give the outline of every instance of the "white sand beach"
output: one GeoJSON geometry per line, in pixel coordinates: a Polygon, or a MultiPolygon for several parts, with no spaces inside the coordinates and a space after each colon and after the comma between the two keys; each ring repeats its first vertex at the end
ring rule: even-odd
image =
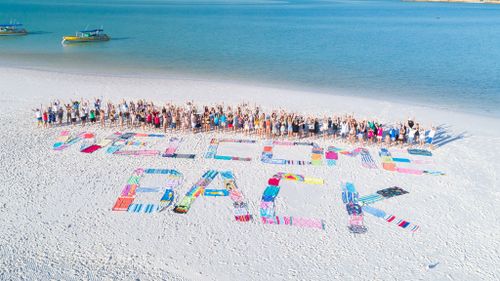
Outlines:
{"type": "MultiPolygon", "coordinates": [[[[500,218],[499,200],[500,142],[499,119],[427,107],[347,96],[343,93],[320,93],[188,78],[142,78],[84,75],[0,67],[0,126],[3,133],[0,157],[2,161],[0,193],[0,280],[356,280],[499,280],[500,218]],[[263,140],[240,151],[236,145],[226,147],[226,152],[251,157],[252,161],[227,161],[202,158],[212,138],[247,139],[242,135],[195,134],[170,134],[156,144],[166,149],[170,137],[183,137],[182,152],[197,154],[195,160],[158,157],[137,157],[106,154],[104,150],[89,154],[80,153],[78,143],[63,151],[53,151],[52,146],[61,131],[81,132],[83,128],[66,126],[47,129],[37,129],[31,109],[56,99],[67,100],[83,97],[119,100],[143,98],[160,102],[194,100],[197,104],[246,102],[259,104],[267,108],[283,108],[316,115],[354,113],[360,117],[373,117],[388,123],[414,117],[426,126],[439,126],[430,168],[444,172],[445,176],[399,174],[382,169],[377,146],[368,147],[379,169],[365,169],[359,159],[341,156],[336,166],[302,166],[265,164],[260,161],[263,140]],[[187,214],[175,214],[171,208],[163,212],[150,214],[112,211],[113,205],[134,170],[140,168],[176,169],[184,175],[184,184],[175,192],[176,202],[209,169],[233,171],[239,189],[244,195],[254,219],[247,223],[234,221],[232,202],[228,197],[199,197],[187,214]],[[365,215],[366,234],[354,235],[347,228],[348,217],[341,195],[341,182],[352,182],[361,196],[397,185],[410,193],[378,202],[374,206],[420,226],[415,233],[370,215],[365,215]],[[284,183],[277,205],[278,213],[324,219],[325,230],[284,225],[265,225],[260,222],[259,205],[268,179],[278,172],[287,172],[324,179],[324,185],[284,183]]],[[[84,129],[103,138],[117,130],[90,126],[84,129]]],[[[330,140],[313,140],[323,148],[334,145],[351,149],[356,148],[330,140]]],[[[282,149],[280,153],[287,157],[304,158],[300,151],[282,149]]],[[[215,180],[212,188],[221,188],[223,182],[215,180]]]]}

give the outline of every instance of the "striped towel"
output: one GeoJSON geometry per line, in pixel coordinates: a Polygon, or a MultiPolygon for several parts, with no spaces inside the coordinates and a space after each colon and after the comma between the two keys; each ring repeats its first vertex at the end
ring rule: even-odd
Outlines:
{"type": "Polygon", "coordinates": [[[374,203],[385,199],[386,198],[381,195],[376,193],[374,194],[372,194],[360,197],[359,200],[359,201],[365,205],[374,203]]]}
{"type": "Polygon", "coordinates": [[[407,229],[413,232],[417,231],[420,227],[405,220],[397,218],[396,216],[389,214],[386,213],[382,210],[373,207],[367,206],[363,206],[363,210],[367,213],[368,213],[376,217],[381,218],[388,222],[389,223],[393,223],[402,228],[407,229]]]}
{"type": "Polygon", "coordinates": [[[363,150],[361,153],[361,157],[362,165],[364,168],[373,169],[377,169],[377,166],[374,160],[371,156],[369,152],[367,150],[363,150]]]}
{"type": "Polygon", "coordinates": [[[131,204],[128,209],[128,212],[133,212],[137,213],[141,212],[143,205],[144,204],[131,204]]]}
{"type": "Polygon", "coordinates": [[[152,213],[154,212],[156,208],[155,209],[156,205],[154,204],[147,204],[144,210],[145,213],[152,213]]]}

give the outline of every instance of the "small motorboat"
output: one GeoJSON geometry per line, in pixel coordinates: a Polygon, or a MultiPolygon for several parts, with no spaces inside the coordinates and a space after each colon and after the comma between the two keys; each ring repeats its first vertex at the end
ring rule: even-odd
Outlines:
{"type": "Polygon", "coordinates": [[[97,42],[109,41],[111,39],[107,34],[103,33],[103,29],[94,29],[92,30],[85,30],[77,32],[75,36],[63,36],[62,44],[78,43],[97,42]]]}
{"type": "Polygon", "coordinates": [[[22,24],[16,23],[10,23],[8,24],[0,24],[0,36],[14,36],[25,35],[29,33],[23,28],[22,29],[22,24]]]}

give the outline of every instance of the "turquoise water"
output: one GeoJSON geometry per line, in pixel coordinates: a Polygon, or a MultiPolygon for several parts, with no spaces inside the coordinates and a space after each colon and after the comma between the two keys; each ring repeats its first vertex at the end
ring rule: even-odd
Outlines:
{"type": "Polygon", "coordinates": [[[0,65],[131,75],[157,75],[177,73],[227,80],[255,81],[293,87],[300,87],[386,99],[500,116],[500,5],[429,3],[413,3],[394,1],[192,1],[89,0],[47,1],[1,0],[0,5],[0,20],[8,21],[12,19],[23,22],[32,35],[15,38],[0,38],[0,65]],[[111,42],[63,47],[60,43],[62,35],[69,35],[88,26],[92,28],[102,26],[112,38],[111,42]]]}

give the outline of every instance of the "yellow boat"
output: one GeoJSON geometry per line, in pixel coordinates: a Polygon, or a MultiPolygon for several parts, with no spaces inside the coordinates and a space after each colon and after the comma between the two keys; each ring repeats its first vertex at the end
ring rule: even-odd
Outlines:
{"type": "Polygon", "coordinates": [[[22,29],[22,24],[14,24],[10,23],[12,24],[0,24],[0,36],[14,36],[25,35],[28,33],[23,27],[22,29]]]}
{"type": "Polygon", "coordinates": [[[95,29],[93,30],[87,30],[76,32],[76,36],[64,36],[62,42],[60,43],[65,44],[76,43],[97,42],[108,41],[111,39],[108,35],[103,33],[103,29],[95,29]]]}

